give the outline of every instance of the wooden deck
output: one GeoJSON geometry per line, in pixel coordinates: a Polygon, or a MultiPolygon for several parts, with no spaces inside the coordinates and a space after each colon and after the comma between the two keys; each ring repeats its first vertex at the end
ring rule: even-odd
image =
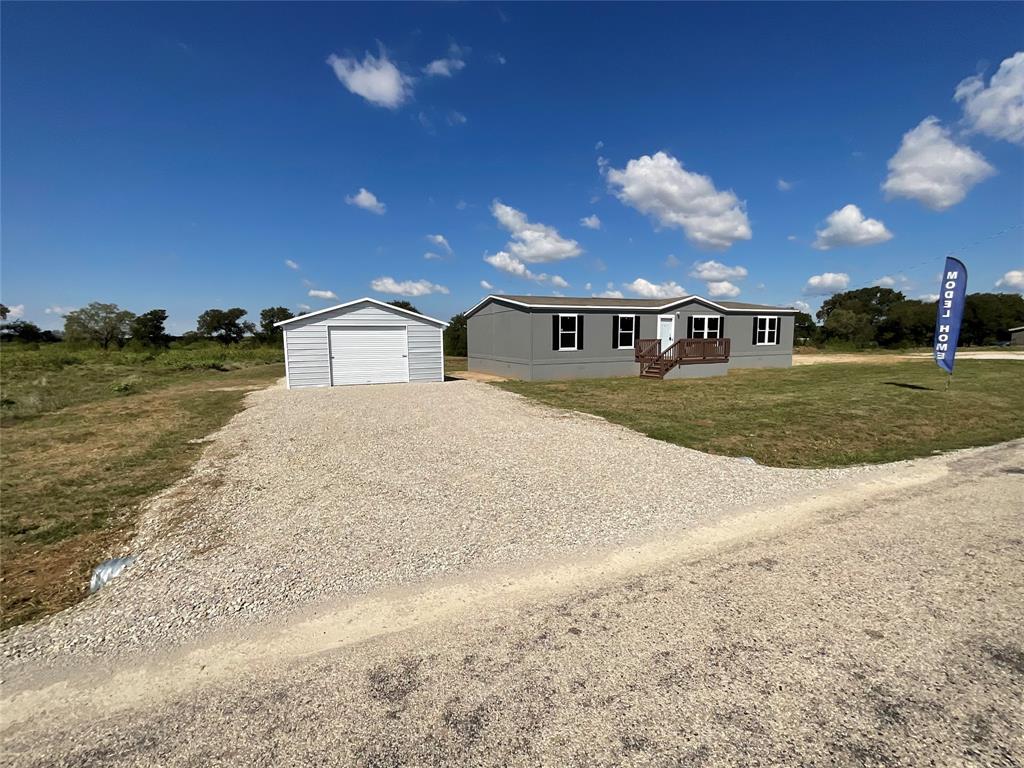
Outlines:
{"type": "Polygon", "coordinates": [[[730,338],[712,339],[698,339],[689,338],[678,340],[662,352],[659,339],[638,339],[634,347],[635,359],[640,365],[640,376],[647,378],[663,378],[671,370],[679,365],[728,362],[730,351],[730,338]]]}

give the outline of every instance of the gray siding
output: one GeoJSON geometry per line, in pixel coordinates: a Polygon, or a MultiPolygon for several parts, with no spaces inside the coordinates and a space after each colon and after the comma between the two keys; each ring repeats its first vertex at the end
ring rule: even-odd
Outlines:
{"type": "Polygon", "coordinates": [[[1024,346],[1024,331],[1015,331],[1011,333],[1010,345],[1014,346],[1024,346]]]}
{"type": "MultiPolygon", "coordinates": [[[[581,350],[552,350],[552,317],[558,312],[514,307],[490,301],[468,319],[468,365],[471,370],[530,380],[639,376],[639,367],[633,358],[633,349],[614,349],[612,342],[612,319],[616,314],[640,315],[640,338],[656,339],[659,314],[673,314],[676,318],[676,339],[686,336],[687,317],[695,315],[721,315],[724,319],[724,335],[732,340],[729,367],[786,367],[791,365],[794,319],[792,315],[780,315],[780,339],[778,345],[755,345],[753,341],[754,318],[760,315],[776,316],[769,312],[725,313],[707,305],[692,303],[672,312],[597,310],[569,314],[582,314],[584,318],[584,344],[581,350]]],[[[690,365],[670,378],[721,374],[726,366],[708,365],[690,365]]]]}
{"type": "Polygon", "coordinates": [[[289,387],[330,386],[328,327],[333,326],[406,326],[408,334],[409,360],[409,381],[443,381],[443,357],[442,326],[366,302],[362,302],[328,314],[320,315],[284,326],[289,387]]]}

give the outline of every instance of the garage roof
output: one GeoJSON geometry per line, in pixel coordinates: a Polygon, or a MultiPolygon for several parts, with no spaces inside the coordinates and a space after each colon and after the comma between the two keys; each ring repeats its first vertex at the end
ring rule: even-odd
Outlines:
{"type": "Polygon", "coordinates": [[[302,320],[332,312],[361,303],[366,302],[385,308],[389,310],[431,322],[447,327],[450,323],[424,315],[368,297],[364,297],[359,299],[301,315],[275,323],[275,327],[284,326],[302,320]]]}

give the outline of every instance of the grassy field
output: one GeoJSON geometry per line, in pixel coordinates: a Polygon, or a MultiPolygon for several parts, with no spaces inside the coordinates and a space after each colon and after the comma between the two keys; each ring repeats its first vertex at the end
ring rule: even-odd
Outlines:
{"type": "Polygon", "coordinates": [[[2,402],[2,509],[0,555],[2,570],[2,625],[6,627],[56,612],[83,598],[91,567],[117,551],[133,532],[139,503],[184,475],[202,448],[189,442],[216,430],[241,408],[243,395],[283,377],[282,351],[270,348],[188,348],[157,354],[125,352],[69,351],[56,344],[35,350],[11,344],[0,349],[0,398],[2,402]]]}
{"type": "Polygon", "coordinates": [[[446,356],[444,360],[445,373],[446,375],[453,372],[467,371],[467,357],[462,357],[446,356]]]}
{"type": "Polygon", "coordinates": [[[658,439],[715,454],[752,457],[761,464],[786,467],[823,467],[900,460],[959,448],[990,444],[1024,436],[1024,365],[1017,361],[958,361],[951,389],[945,392],[945,376],[930,360],[867,365],[827,364],[782,369],[737,370],[722,378],[663,381],[633,378],[555,382],[502,382],[495,385],[554,406],[595,414],[658,439]]]}

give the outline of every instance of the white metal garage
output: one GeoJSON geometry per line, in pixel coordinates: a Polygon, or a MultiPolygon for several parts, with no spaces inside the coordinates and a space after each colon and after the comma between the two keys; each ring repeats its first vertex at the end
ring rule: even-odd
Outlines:
{"type": "Polygon", "coordinates": [[[403,382],[444,381],[442,332],[448,323],[368,298],[363,298],[277,323],[283,330],[288,388],[403,382]]]}

